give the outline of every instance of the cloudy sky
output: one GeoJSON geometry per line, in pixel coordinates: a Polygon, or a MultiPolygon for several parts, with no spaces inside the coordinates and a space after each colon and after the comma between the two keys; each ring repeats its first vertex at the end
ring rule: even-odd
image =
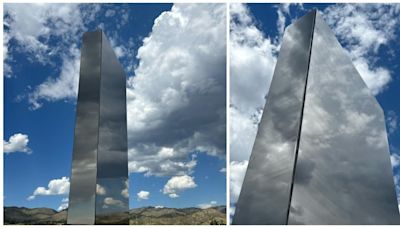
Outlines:
{"type": "MultiPolygon", "coordinates": [[[[203,207],[218,204],[225,204],[225,36],[225,4],[178,5],[164,4],[86,4],[48,5],[4,4],[4,39],[3,43],[4,71],[4,205],[9,206],[48,207],[59,209],[67,206],[76,105],[81,39],[83,32],[102,28],[111,42],[127,74],[128,129],[130,184],[130,208],[150,205],[176,207],[198,206],[203,207]]],[[[231,75],[230,84],[231,92],[229,113],[231,120],[231,206],[236,203],[268,89],[272,76],[285,26],[315,7],[319,9],[343,46],[347,50],[360,74],[381,105],[385,113],[397,189],[400,195],[400,142],[399,125],[400,105],[397,98],[400,87],[400,67],[397,61],[400,51],[397,41],[400,35],[400,5],[274,4],[231,4],[230,63],[231,75]]]]}
{"type": "Polygon", "coordinates": [[[377,99],[384,111],[385,115],[391,153],[391,160],[394,167],[395,180],[398,196],[400,196],[400,141],[399,126],[400,104],[398,100],[398,91],[400,91],[400,67],[398,61],[400,50],[398,42],[400,35],[400,4],[389,5],[361,4],[356,5],[348,4],[230,4],[230,11],[231,18],[230,25],[230,73],[230,136],[231,140],[230,147],[230,194],[231,216],[234,212],[234,207],[239,194],[260,119],[265,102],[264,98],[268,92],[283,35],[284,28],[313,8],[317,8],[336,35],[339,41],[348,53],[365,82],[377,99]]]}
{"type": "Polygon", "coordinates": [[[128,136],[130,184],[130,209],[145,206],[183,207],[196,206],[225,205],[225,168],[226,70],[226,6],[222,4],[78,4],[4,4],[4,11],[4,188],[4,206],[46,207],[61,209],[68,205],[69,180],[71,163],[79,69],[81,38],[84,32],[100,28],[104,30],[127,74],[128,136]]]}

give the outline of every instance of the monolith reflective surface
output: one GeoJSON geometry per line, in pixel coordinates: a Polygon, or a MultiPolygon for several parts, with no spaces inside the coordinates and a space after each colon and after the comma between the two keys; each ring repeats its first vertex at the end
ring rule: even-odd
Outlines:
{"type": "Polygon", "coordinates": [[[349,58],[319,13],[316,17],[307,86],[297,163],[294,177],[293,188],[289,220],[288,224],[400,224],[400,218],[393,177],[383,111],[375,98],[369,90],[349,58]]]}
{"type": "Polygon", "coordinates": [[[367,87],[345,52],[336,39],[333,33],[315,10],[291,25],[286,29],[263,115],[259,127],[233,220],[233,224],[399,224],[400,220],[391,164],[383,111],[367,87]]]}
{"type": "Polygon", "coordinates": [[[83,37],[83,44],[81,50],[81,61],[74,144],[67,224],[129,224],[128,213],[129,208],[128,181],[127,143],[126,108],[126,80],[124,71],[105,36],[102,31],[86,32],[83,37]]]}
{"type": "Polygon", "coordinates": [[[300,120],[307,74],[310,51],[312,28],[314,20],[313,14],[309,14],[287,28],[284,36],[282,45],[263,114],[258,130],[240,195],[237,204],[233,224],[286,224],[291,187],[296,145],[298,140],[300,120]]]}

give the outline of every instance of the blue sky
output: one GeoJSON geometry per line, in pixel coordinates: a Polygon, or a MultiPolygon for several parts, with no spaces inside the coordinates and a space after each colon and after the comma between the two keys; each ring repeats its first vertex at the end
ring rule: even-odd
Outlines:
{"type": "Polygon", "coordinates": [[[400,4],[386,5],[372,4],[255,4],[231,4],[230,45],[231,70],[230,85],[231,93],[230,104],[231,132],[230,191],[231,215],[233,215],[235,203],[239,194],[257,129],[257,125],[260,120],[265,101],[264,97],[268,91],[264,84],[270,84],[279,50],[284,28],[313,8],[318,9],[335,34],[341,44],[350,55],[354,64],[369,88],[376,97],[385,113],[392,162],[397,193],[400,197],[400,141],[399,126],[400,104],[399,100],[400,82],[400,68],[398,59],[400,55],[400,50],[398,42],[400,35],[400,4]],[[236,140],[243,136],[247,136],[246,140],[236,140]]]}
{"type": "Polygon", "coordinates": [[[220,4],[185,5],[159,4],[46,4],[39,5],[19,4],[4,4],[4,11],[4,202],[4,206],[45,207],[60,209],[66,207],[66,202],[62,202],[68,195],[75,117],[81,39],[83,32],[100,28],[104,30],[127,74],[128,136],[130,183],[130,208],[147,206],[184,207],[206,207],[210,205],[226,205],[225,156],[225,127],[225,38],[225,6],[220,4]],[[208,96],[217,97],[214,102],[206,102],[208,96]],[[195,107],[202,108],[200,113],[195,107]]]}

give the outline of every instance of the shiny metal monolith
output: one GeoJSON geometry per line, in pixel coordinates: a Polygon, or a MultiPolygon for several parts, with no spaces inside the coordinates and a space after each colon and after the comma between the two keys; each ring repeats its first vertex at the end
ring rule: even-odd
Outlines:
{"type": "Polygon", "coordinates": [[[129,208],[128,193],[127,130],[126,109],[126,80],[124,71],[105,36],[102,31],[96,31],[83,34],[83,44],[81,50],[81,59],[78,100],[77,105],[74,144],[67,224],[129,224],[128,213],[129,208]]]}
{"type": "Polygon", "coordinates": [[[291,25],[286,29],[263,115],[259,127],[233,220],[233,224],[400,224],[400,218],[393,177],[383,111],[355,68],[350,59],[320,15],[314,10],[291,25]]]}

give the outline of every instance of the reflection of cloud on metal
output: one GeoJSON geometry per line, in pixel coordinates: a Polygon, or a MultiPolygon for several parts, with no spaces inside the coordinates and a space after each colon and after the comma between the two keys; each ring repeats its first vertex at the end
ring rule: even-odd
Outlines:
{"type": "Polygon", "coordinates": [[[105,188],[98,184],[97,183],[96,189],[96,193],[99,195],[106,195],[106,191],[105,188]]]}
{"type": "Polygon", "coordinates": [[[106,197],[104,200],[104,204],[103,208],[105,205],[107,209],[107,206],[112,206],[123,207],[127,206],[122,201],[114,199],[111,197],[106,197]]]}
{"type": "Polygon", "coordinates": [[[384,115],[380,106],[352,63],[350,58],[340,45],[332,32],[322,19],[321,15],[313,11],[289,26],[286,30],[264,112],[261,121],[236,209],[233,223],[238,224],[398,224],[400,221],[390,160],[384,115]]]}
{"type": "Polygon", "coordinates": [[[126,180],[125,183],[125,188],[121,191],[121,195],[126,198],[129,198],[129,193],[128,189],[129,183],[128,185],[129,180],[126,180]]]}

